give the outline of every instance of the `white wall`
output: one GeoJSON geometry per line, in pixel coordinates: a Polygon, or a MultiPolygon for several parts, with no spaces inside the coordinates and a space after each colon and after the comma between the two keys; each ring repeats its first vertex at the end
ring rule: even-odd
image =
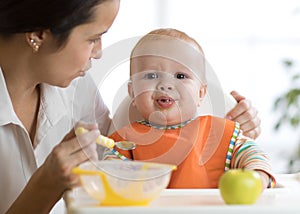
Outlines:
{"type": "MultiPolygon", "coordinates": [[[[274,99],[288,87],[288,78],[281,63],[283,59],[290,58],[300,61],[300,2],[295,0],[186,0],[121,0],[120,11],[114,24],[107,34],[103,38],[103,48],[108,48],[120,40],[142,35],[156,28],[163,27],[178,28],[196,39],[202,46],[209,62],[222,83],[225,93],[229,93],[233,88],[251,100],[253,104],[259,111],[259,115],[262,120],[263,133],[257,140],[270,155],[276,172],[285,172],[287,160],[296,146],[296,140],[299,135],[288,129],[276,134],[273,130],[276,115],[272,110],[274,99]]],[[[128,65],[126,60],[118,65],[110,73],[100,87],[103,97],[111,109],[114,101],[113,97],[122,84],[124,85],[128,77],[128,65]]],[[[94,62],[94,70],[100,69],[99,62],[94,62]]]]}

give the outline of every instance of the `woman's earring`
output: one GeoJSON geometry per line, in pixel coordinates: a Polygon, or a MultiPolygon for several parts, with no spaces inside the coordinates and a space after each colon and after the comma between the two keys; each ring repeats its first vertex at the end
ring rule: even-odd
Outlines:
{"type": "Polygon", "coordinates": [[[30,42],[32,46],[33,50],[35,53],[38,52],[40,46],[36,43],[34,39],[30,39],[30,42]]]}

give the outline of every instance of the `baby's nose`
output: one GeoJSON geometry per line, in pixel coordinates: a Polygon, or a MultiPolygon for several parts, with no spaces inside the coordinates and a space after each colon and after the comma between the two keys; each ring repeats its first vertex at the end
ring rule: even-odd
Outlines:
{"type": "Polygon", "coordinates": [[[160,82],[158,85],[158,89],[164,91],[169,91],[174,89],[173,85],[170,83],[164,82],[160,82]]]}

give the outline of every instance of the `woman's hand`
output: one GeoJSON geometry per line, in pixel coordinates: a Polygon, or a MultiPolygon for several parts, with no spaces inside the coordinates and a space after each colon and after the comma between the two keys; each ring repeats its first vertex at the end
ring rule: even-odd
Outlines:
{"type": "Polygon", "coordinates": [[[70,131],[65,137],[52,151],[46,159],[42,166],[38,168],[36,172],[34,173],[22,192],[10,208],[7,213],[20,213],[24,212],[24,204],[26,204],[26,212],[31,213],[49,213],[52,208],[55,204],[63,195],[65,191],[72,188],[80,185],[79,176],[72,173],[72,168],[88,160],[94,160],[98,159],[95,142],[100,133],[96,124],[90,124],[78,123],[75,128],[70,131]],[[77,137],[74,130],[79,126],[83,127],[90,131],[77,137]]]}
{"type": "Polygon", "coordinates": [[[243,135],[250,138],[255,139],[260,135],[261,131],[260,122],[261,124],[261,122],[258,116],[258,111],[251,104],[250,100],[246,99],[246,98],[235,91],[232,91],[231,94],[234,97],[237,102],[236,106],[231,110],[227,113],[226,118],[240,123],[241,125],[241,130],[243,131],[243,135]]]}
{"type": "Polygon", "coordinates": [[[45,174],[50,176],[49,184],[55,186],[57,189],[59,185],[62,190],[64,190],[72,188],[80,185],[79,176],[72,173],[72,169],[82,163],[89,160],[97,160],[98,158],[96,150],[96,146],[95,142],[100,133],[96,124],[89,125],[81,122],[80,121],[70,133],[66,135],[62,142],[55,147],[46,160],[42,167],[41,167],[45,174]],[[90,131],[79,136],[76,136],[74,130],[79,126],[84,128],[90,131]]]}

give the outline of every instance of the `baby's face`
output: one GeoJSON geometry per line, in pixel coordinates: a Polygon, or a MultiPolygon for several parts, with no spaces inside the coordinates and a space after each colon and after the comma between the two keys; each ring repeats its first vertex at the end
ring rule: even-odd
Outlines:
{"type": "Polygon", "coordinates": [[[129,91],[134,99],[134,102],[137,108],[144,118],[152,123],[163,125],[172,125],[181,123],[192,118],[196,115],[197,109],[205,93],[205,87],[202,86],[199,76],[180,63],[164,57],[158,56],[141,56],[133,59],[131,69],[131,82],[129,85],[129,91]]]}

